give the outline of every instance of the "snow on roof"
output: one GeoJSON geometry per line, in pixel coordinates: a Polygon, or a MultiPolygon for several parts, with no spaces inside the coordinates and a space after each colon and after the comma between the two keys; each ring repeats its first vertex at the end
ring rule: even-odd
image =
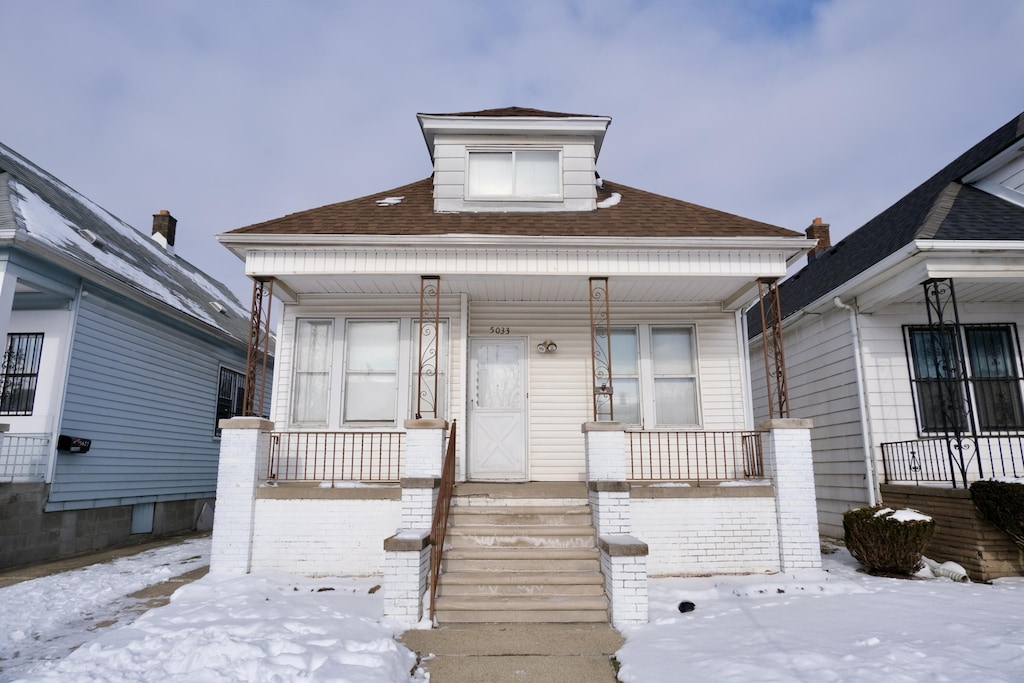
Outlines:
{"type": "Polygon", "coordinates": [[[201,323],[212,327],[241,342],[247,342],[249,312],[225,285],[211,278],[184,260],[170,253],[152,239],[121,220],[15,152],[0,144],[0,173],[7,172],[8,193],[10,204],[17,229],[42,250],[71,259],[81,267],[79,274],[88,277],[89,269],[95,269],[138,293],[137,300],[150,305],[161,302],[201,323]]]}

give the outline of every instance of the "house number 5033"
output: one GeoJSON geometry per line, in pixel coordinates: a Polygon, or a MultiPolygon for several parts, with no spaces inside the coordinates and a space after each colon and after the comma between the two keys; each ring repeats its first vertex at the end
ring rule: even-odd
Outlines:
{"type": "Polygon", "coordinates": [[[502,335],[506,335],[510,334],[510,327],[492,326],[491,325],[490,330],[491,334],[502,335]]]}

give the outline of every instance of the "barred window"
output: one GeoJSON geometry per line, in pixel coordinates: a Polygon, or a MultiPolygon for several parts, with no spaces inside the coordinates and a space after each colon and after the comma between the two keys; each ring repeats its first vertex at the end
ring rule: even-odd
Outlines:
{"type": "Polygon", "coordinates": [[[32,415],[38,380],[44,333],[17,333],[7,335],[7,343],[2,366],[2,379],[0,379],[0,414],[26,416],[32,415]]]}
{"type": "Polygon", "coordinates": [[[907,331],[919,423],[921,432],[969,431],[972,420],[982,432],[1017,431],[1024,429],[1024,406],[1018,360],[1019,348],[1015,327],[1009,324],[965,325],[959,331],[949,327],[942,332],[924,327],[908,327],[907,331]]]}
{"type": "Polygon", "coordinates": [[[227,368],[221,367],[219,376],[217,406],[215,425],[215,434],[219,436],[221,432],[219,425],[221,419],[225,419],[241,415],[244,411],[244,394],[245,378],[243,374],[227,368]]]}

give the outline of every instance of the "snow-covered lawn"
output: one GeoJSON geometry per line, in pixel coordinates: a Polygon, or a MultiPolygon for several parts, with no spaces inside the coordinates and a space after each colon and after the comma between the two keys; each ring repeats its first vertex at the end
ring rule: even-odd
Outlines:
{"type": "MultiPolygon", "coordinates": [[[[189,569],[208,556],[208,540],[200,540],[0,589],[0,659],[0,681],[288,681],[292,680],[405,682],[426,680],[412,652],[394,641],[399,627],[381,618],[382,600],[374,579],[331,578],[309,579],[278,573],[259,573],[242,577],[208,576],[177,591],[170,604],[150,611],[131,622],[89,631],[97,620],[109,618],[125,607],[124,595],[189,569]]],[[[989,585],[955,583],[949,580],[897,580],[864,575],[844,549],[824,557],[825,572],[794,576],[774,575],[655,579],[651,581],[651,624],[626,629],[627,642],[618,653],[621,681],[659,683],[680,681],[865,682],[1020,681],[1024,670],[1024,579],[1004,579],[989,585]],[[697,605],[693,611],[681,614],[676,607],[684,599],[697,605]]]]}

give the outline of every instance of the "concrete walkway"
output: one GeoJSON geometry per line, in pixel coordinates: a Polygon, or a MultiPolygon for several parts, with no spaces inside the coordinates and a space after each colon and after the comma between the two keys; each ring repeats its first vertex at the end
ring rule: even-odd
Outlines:
{"type": "Polygon", "coordinates": [[[618,679],[611,657],[623,643],[623,637],[608,624],[458,624],[427,630],[408,630],[401,636],[400,641],[420,655],[423,668],[429,672],[431,683],[520,683],[524,682],[563,683],[615,683],[618,679]]]}

